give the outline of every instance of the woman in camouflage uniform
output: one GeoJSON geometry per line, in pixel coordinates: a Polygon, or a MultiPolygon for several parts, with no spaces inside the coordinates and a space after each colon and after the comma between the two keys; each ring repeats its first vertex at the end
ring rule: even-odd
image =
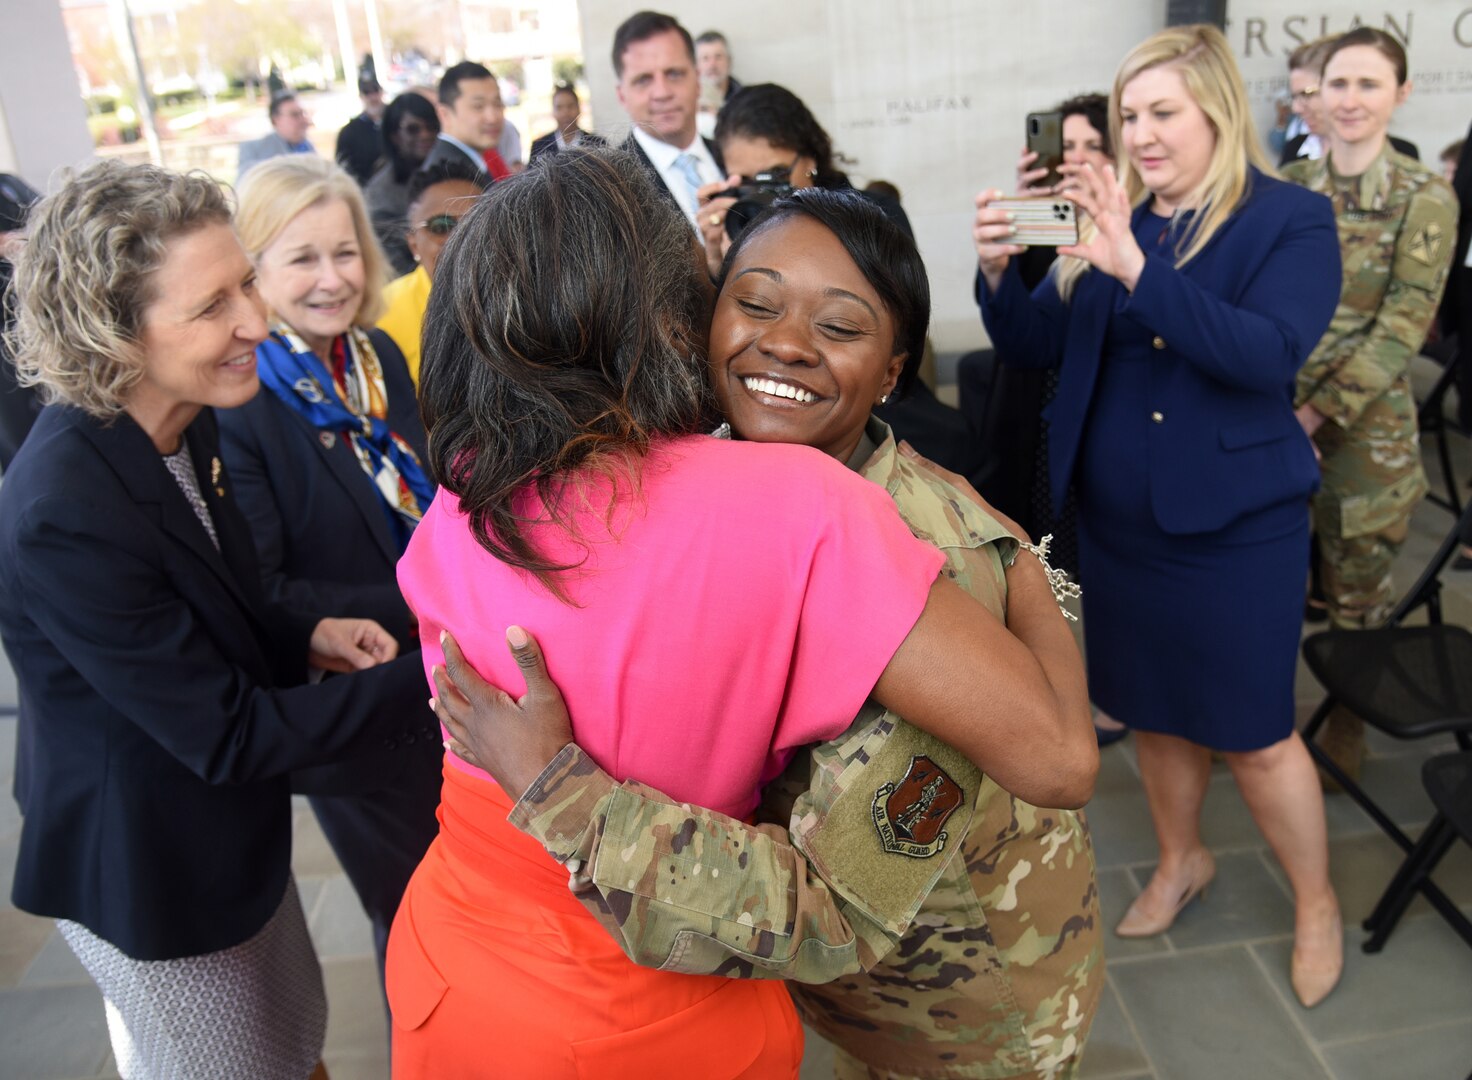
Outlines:
{"type": "MultiPolygon", "coordinates": [[[[1394,38],[1380,30],[1361,27],[1338,38],[1327,52],[1320,87],[1329,126],[1328,151],[1319,161],[1297,161],[1284,171],[1288,179],[1331,197],[1336,212],[1344,275],[1340,302],[1326,333],[1297,376],[1296,414],[1321,454],[1323,483],[1312,504],[1331,619],[1338,628],[1370,628],[1382,622],[1392,603],[1391,565],[1406,536],[1411,512],[1427,490],[1408,366],[1425,339],[1447,279],[1457,232],[1457,200],[1449,185],[1430,168],[1395,151],[1387,136],[1392,112],[1410,94],[1405,51],[1394,38]]],[[[1330,720],[1324,743],[1342,767],[1356,777],[1364,748],[1363,722],[1341,709],[1330,720]]]]}
{"type": "MultiPolygon", "coordinates": [[[[1083,813],[1035,807],[1013,797],[950,747],[870,702],[843,736],[803,754],[768,791],[758,827],[674,800],[632,780],[618,783],[568,740],[570,728],[546,721],[561,707],[530,642],[518,656],[534,694],[514,724],[467,666],[453,671],[454,681],[477,701],[473,758],[499,776],[490,756],[507,752],[508,727],[556,729],[538,765],[561,749],[518,803],[511,820],[572,870],[570,884],[634,961],[665,970],[788,979],[805,1022],[836,1044],[838,1077],[1074,1077],[1104,981],[1101,930],[1092,846],[1083,813]]],[[[1011,625],[1061,617],[1047,598],[1008,587],[1019,545],[963,479],[913,457],[869,411],[868,404],[914,376],[918,349],[900,372],[902,341],[923,341],[928,305],[892,298],[894,283],[925,283],[917,250],[877,210],[849,194],[802,191],[744,234],[731,254],[711,336],[712,381],[735,431],[749,440],[801,442],[828,451],[857,442],[842,460],[890,493],[911,530],[946,553],[945,573],[1011,625]],[[857,306],[804,309],[802,297],[842,289],[856,295],[868,279],[874,308],[891,308],[894,341],[859,325],[857,306]],[[876,386],[839,408],[795,408],[785,390],[825,389],[832,378],[876,386]],[[843,275],[818,268],[824,251],[843,275]]],[[[470,706],[440,675],[441,716],[457,731],[470,706]]]]}

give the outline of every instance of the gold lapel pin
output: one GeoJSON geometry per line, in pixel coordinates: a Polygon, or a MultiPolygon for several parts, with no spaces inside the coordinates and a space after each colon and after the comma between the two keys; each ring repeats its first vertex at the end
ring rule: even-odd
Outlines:
{"type": "Polygon", "coordinates": [[[212,457],[211,464],[211,484],[214,488],[215,492],[218,496],[223,498],[225,494],[224,489],[220,482],[222,473],[222,463],[218,457],[212,457]]]}

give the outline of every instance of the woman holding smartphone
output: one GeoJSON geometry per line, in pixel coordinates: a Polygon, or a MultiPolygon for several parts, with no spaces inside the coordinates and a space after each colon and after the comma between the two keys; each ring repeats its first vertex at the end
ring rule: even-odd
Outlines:
{"type": "Polygon", "coordinates": [[[989,207],[997,191],[978,196],[974,235],[981,271],[977,294],[986,328],[1007,361],[1060,370],[1049,420],[1050,482],[1055,506],[1072,483],[1079,495],[1080,573],[1088,583],[1089,679],[1092,700],[1137,733],[1139,762],[1161,853],[1155,874],[1115,931],[1128,938],[1162,933],[1214,876],[1214,863],[1198,832],[1212,749],[1223,752],[1252,813],[1287,873],[1298,905],[1292,984],[1307,1007],[1327,995],[1342,968],[1340,916],[1329,880],[1324,811],[1312,762],[1294,729],[1293,681],[1308,549],[1307,499],[1318,479],[1314,456],[1293,415],[1289,387],[1332,315],[1338,287],[1323,271],[1337,262],[1329,204],[1268,176],[1239,73],[1223,34],[1211,26],[1168,28],[1137,46],[1121,63],[1111,95],[1110,122],[1120,167],[1077,171],[1066,193],[1091,220],[1046,281],[1029,296],[1011,263],[1020,253],[1007,213],[989,207]]]}

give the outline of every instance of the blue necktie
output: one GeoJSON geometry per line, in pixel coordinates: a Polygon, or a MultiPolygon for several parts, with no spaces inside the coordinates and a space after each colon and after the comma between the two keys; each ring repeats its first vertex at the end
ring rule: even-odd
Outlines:
{"type": "Polygon", "coordinates": [[[688,153],[681,153],[675,160],[675,164],[682,174],[689,188],[687,203],[691,213],[698,216],[699,202],[697,192],[702,183],[696,157],[688,153]]]}

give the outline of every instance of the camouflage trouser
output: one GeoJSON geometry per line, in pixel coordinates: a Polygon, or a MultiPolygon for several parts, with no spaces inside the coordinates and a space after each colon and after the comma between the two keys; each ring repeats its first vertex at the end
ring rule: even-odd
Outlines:
{"type": "MultiPolygon", "coordinates": [[[[919,1080],[914,1075],[871,1067],[845,1051],[840,1047],[834,1046],[834,1080],[919,1080]]],[[[1006,1080],[1074,1080],[1078,1075],[1079,1057],[1074,1058],[1045,1073],[1031,1072],[1011,1075],[1006,1080]]]]}
{"type": "Polygon", "coordinates": [[[1413,401],[1398,386],[1370,405],[1348,432],[1331,423],[1323,424],[1316,438],[1322,454],[1323,485],[1313,500],[1313,520],[1322,558],[1323,585],[1332,621],[1337,628],[1356,629],[1378,626],[1389,613],[1394,599],[1390,568],[1407,535],[1410,515],[1426,492],[1413,401]]]}

